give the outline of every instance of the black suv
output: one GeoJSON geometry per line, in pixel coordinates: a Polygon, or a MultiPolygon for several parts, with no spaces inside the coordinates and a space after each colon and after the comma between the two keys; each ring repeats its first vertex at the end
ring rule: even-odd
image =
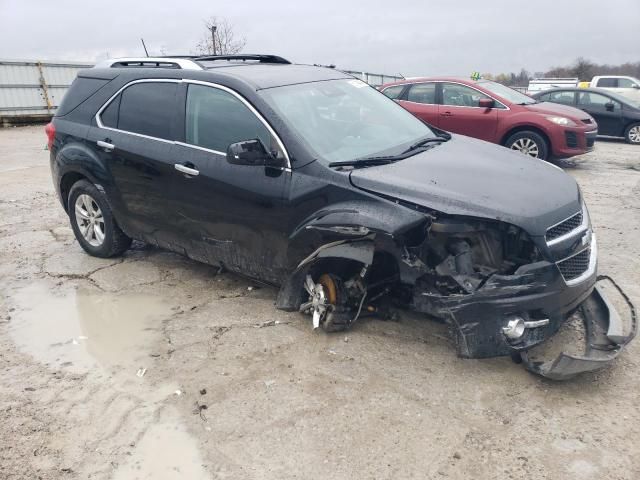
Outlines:
{"type": "Polygon", "coordinates": [[[79,73],[47,130],[54,184],[80,246],[93,256],[108,257],[123,253],[134,238],[279,286],[277,308],[310,313],[314,325],[331,332],[348,328],[361,314],[385,311],[390,302],[443,319],[451,325],[459,355],[466,357],[515,356],[532,370],[555,379],[598,368],[615,357],[636,331],[634,325],[623,334],[622,322],[596,284],[596,239],[577,183],[559,168],[488,143],[444,132],[425,124],[369,85],[335,69],[293,64],[275,55],[240,55],[223,57],[114,59],[79,73]],[[584,356],[563,354],[550,361],[536,360],[527,352],[555,334],[569,316],[579,311],[583,316],[587,334],[584,356]]]}

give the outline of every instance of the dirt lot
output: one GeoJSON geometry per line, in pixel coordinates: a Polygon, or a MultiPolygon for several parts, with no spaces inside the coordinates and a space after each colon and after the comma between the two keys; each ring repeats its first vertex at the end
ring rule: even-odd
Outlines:
{"type": "MultiPolygon", "coordinates": [[[[535,377],[508,359],[464,360],[457,358],[443,325],[404,313],[398,323],[365,319],[346,334],[313,332],[308,317],[276,311],[273,307],[276,291],[167,252],[138,244],[121,259],[103,260],[87,257],[76,243],[53,190],[42,126],[0,130],[0,479],[289,479],[336,478],[629,479],[640,479],[640,340],[631,345],[610,369],[561,384],[535,377]]],[[[600,242],[600,272],[613,276],[640,306],[640,148],[603,140],[595,151],[566,168],[582,186],[600,242]]]]}

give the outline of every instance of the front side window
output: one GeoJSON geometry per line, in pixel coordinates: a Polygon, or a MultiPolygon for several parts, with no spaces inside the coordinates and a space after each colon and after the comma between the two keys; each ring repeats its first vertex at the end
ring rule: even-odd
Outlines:
{"type": "Polygon", "coordinates": [[[384,89],[382,93],[383,93],[388,97],[392,99],[397,99],[401,94],[405,86],[406,85],[395,85],[384,89]]]}
{"type": "Polygon", "coordinates": [[[225,153],[229,146],[234,143],[249,140],[260,139],[267,149],[275,152],[277,149],[268,129],[246,105],[231,93],[217,88],[193,84],[189,84],[187,93],[186,116],[185,120],[186,128],[185,134],[186,143],[225,153]]]}
{"type": "Polygon", "coordinates": [[[392,155],[399,154],[416,141],[435,134],[423,123],[402,107],[362,81],[350,79],[304,83],[264,89],[258,92],[277,114],[298,137],[320,160],[329,162],[346,161],[377,155],[392,155]]]}
{"type": "Polygon", "coordinates": [[[492,94],[509,102],[520,105],[534,104],[537,101],[532,98],[511,88],[496,82],[487,80],[482,80],[477,82],[483,89],[487,90],[492,94]]]}
{"type": "Polygon", "coordinates": [[[114,103],[119,100],[119,108],[117,114],[116,129],[163,139],[171,139],[170,131],[172,119],[175,113],[174,108],[176,95],[178,87],[178,83],[150,82],[144,82],[130,85],[115,99],[103,113],[101,119],[106,120],[113,126],[114,119],[116,115],[114,103]]]}
{"type": "Polygon", "coordinates": [[[633,80],[626,78],[619,78],[618,81],[618,88],[632,88],[637,85],[633,80]]]}
{"type": "Polygon", "coordinates": [[[436,83],[422,83],[418,84],[412,85],[407,95],[407,100],[412,102],[426,104],[435,104],[436,102],[435,98],[436,94],[436,83]]]}
{"type": "Polygon", "coordinates": [[[603,111],[607,110],[613,112],[618,112],[621,108],[621,104],[603,95],[591,92],[580,92],[578,99],[578,106],[584,108],[595,110],[603,111]]]}
{"type": "Polygon", "coordinates": [[[478,107],[480,99],[487,99],[491,100],[489,97],[474,89],[463,85],[450,83],[442,83],[442,104],[450,106],[478,107]]]}

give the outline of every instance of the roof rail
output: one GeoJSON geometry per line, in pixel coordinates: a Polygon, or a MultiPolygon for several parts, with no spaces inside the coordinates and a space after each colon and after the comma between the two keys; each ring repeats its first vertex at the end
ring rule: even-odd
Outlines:
{"type": "Polygon", "coordinates": [[[166,57],[141,57],[137,58],[122,58],[110,59],[97,63],[94,68],[167,68],[191,70],[202,70],[202,66],[192,59],[188,58],[166,57]]]}
{"type": "Polygon", "coordinates": [[[232,55],[211,55],[192,57],[193,60],[200,61],[217,61],[221,60],[228,61],[232,60],[245,61],[249,60],[252,61],[257,61],[260,63],[291,64],[291,62],[279,56],[274,55],[256,54],[234,54],[232,55]]]}

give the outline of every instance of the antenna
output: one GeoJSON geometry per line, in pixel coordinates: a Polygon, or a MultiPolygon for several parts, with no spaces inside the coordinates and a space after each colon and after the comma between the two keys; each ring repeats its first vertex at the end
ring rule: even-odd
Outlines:
{"type": "Polygon", "coordinates": [[[142,45],[144,49],[146,57],[149,57],[149,55],[143,38],[141,38],[142,45]]]}

